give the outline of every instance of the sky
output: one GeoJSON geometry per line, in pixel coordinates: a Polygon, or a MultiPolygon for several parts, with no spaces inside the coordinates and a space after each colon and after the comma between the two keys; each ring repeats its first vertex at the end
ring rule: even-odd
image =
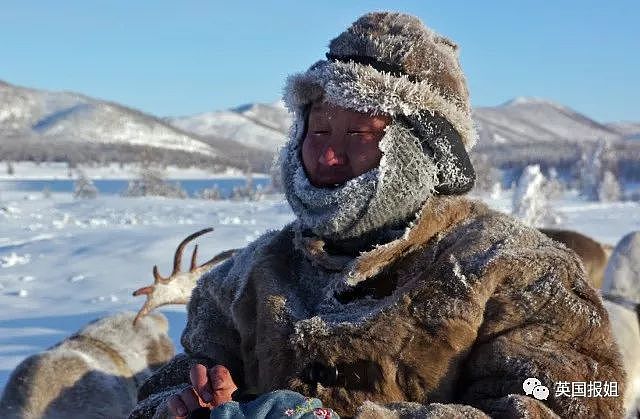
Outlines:
{"type": "Polygon", "coordinates": [[[0,79],[12,84],[43,89],[73,91],[123,104],[159,116],[181,116],[229,108],[252,102],[273,102],[279,99],[285,76],[303,70],[326,54],[328,42],[364,12],[378,10],[393,10],[417,15],[428,26],[455,41],[460,47],[460,57],[468,82],[473,106],[496,106],[518,96],[533,96],[561,103],[600,122],[640,120],[640,4],[637,0],[603,1],[464,1],[344,0],[204,1],[120,0],[64,1],[0,0],[0,79]]]}

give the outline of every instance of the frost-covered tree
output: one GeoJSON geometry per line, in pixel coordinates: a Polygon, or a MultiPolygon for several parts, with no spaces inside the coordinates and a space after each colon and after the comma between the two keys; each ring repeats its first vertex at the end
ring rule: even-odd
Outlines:
{"type": "Polygon", "coordinates": [[[172,198],[186,198],[187,194],[178,183],[172,184],[166,181],[164,172],[158,168],[146,167],[142,167],[137,178],[130,181],[127,188],[122,195],[126,197],[155,196],[162,196],[172,198]]]}
{"type": "Polygon", "coordinates": [[[89,179],[83,171],[79,170],[78,173],[78,177],[74,183],[74,198],[89,199],[96,198],[98,194],[98,190],[94,184],[91,179],[89,179]]]}
{"type": "MultiPolygon", "coordinates": [[[[583,152],[581,160],[579,164],[581,194],[588,199],[593,201],[597,201],[601,200],[601,194],[600,192],[602,188],[607,188],[611,187],[611,174],[606,181],[607,185],[601,185],[605,180],[605,172],[615,173],[615,169],[612,162],[616,160],[612,156],[613,151],[609,143],[605,140],[601,140],[588,152],[583,152]]],[[[609,197],[606,194],[602,196],[609,197]]]]}
{"type": "Polygon", "coordinates": [[[604,149],[604,144],[600,141],[593,150],[583,152],[580,163],[579,162],[580,188],[581,194],[586,198],[590,200],[597,200],[597,190],[601,175],[602,169],[602,156],[604,149]]]}
{"type": "Polygon", "coordinates": [[[212,187],[201,190],[197,195],[199,198],[209,200],[218,200],[222,199],[222,195],[220,190],[217,185],[212,186],[212,187]]]}
{"type": "Polygon", "coordinates": [[[251,185],[247,185],[240,187],[234,187],[232,191],[231,198],[232,200],[236,200],[255,201],[262,199],[264,195],[260,187],[253,188],[251,185]]]}
{"type": "Polygon", "coordinates": [[[527,224],[536,227],[540,227],[558,224],[561,220],[559,214],[553,209],[547,196],[547,180],[541,171],[539,165],[533,165],[525,168],[519,179],[514,191],[513,200],[513,215],[517,217],[527,224]]]}
{"type": "Polygon", "coordinates": [[[13,165],[11,161],[7,161],[6,166],[6,171],[7,175],[11,175],[10,176],[15,174],[15,170],[13,165]]]}
{"type": "Polygon", "coordinates": [[[241,187],[234,187],[232,192],[231,199],[234,200],[245,200],[254,201],[262,199],[264,195],[262,192],[261,188],[255,188],[253,180],[252,170],[251,166],[247,162],[247,166],[245,172],[245,185],[241,187]]]}
{"type": "Polygon", "coordinates": [[[556,168],[551,168],[549,171],[549,177],[544,187],[544,193],[548,200],[553,200],[561,198],[564,194],[566,188],[564,183],[558,178],[558,174],[556,168]]]}
{"type": "Polygon", "coordinates": [[[502,180],[502,175],[500,170],[495,165],[487,154],[481,153],[479,154],[474,154],[471,159],[476,176],[474,187],[474,190],[478,192],[494,192],[500,189],[500,184],[502,180]]]}
{"type": "Polygon", "coordinates": [[[607,170],[605,171],[602,179],[598,186],[598,197],[599,201],[604,202],[608,202],[619,201],[621,196],[621,189],[616,177],[612,172],[607,170]]]}

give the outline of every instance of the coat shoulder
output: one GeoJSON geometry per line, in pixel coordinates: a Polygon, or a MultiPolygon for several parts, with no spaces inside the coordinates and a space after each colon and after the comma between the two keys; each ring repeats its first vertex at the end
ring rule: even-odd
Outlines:
{"type": "Polygon", "coordinates": [[[193,293],[200,294],[205,293],[229,299],[229,303],[245,286],[250,272],[259,264],[263,258],[273,254],[280,254],[286,252],[290,245],[293,233],[290,224],[279,230],[271,230],[266,232],[245,247],[237,251],[233,256],[203,275],[198,281],[193,293]]]}
{"type": "Polygon", "coordinates": [[[484,204],[478,201],[470,201],[471,210],[466,218],[442,235],[439,246],[451,253],[458,259],[476,263],[483,262],[480,266],[499,259],[507,261],[528,260],[533,266],[548,266],[559,263],[577,275],[581,269],[579,260],[574,252],[543,234],[537,229],[527,225],[512,216],[489,208],[484,204]]]}

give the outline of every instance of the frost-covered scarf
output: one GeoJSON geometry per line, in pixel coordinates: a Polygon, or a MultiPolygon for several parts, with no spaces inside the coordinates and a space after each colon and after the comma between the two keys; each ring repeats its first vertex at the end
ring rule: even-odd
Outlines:
{"type": "Polygon", "coordinates": [[[299,115],[292,129],[291,138],[282,151],[280,158],[285,192],[288,201],[303,227],[323,238],[338,242],[361,238],[366,242],[380,243],[392,238],[395,232],[402,234],[405,224],[414,217],[424,201],[432,195],[438,183],[438,168],[432,159],[424,153],[420,140],[412,133],[411,129],[395,121],[388,126],[379,146],[383,154],[378,167],[335,187],[315,187],[310,183],[303,166],[300,153],[305,120],[299,115]]]}

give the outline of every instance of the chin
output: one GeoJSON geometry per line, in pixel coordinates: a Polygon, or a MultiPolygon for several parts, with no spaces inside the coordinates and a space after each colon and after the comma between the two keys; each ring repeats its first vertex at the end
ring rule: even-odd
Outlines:
{"type": "Polygon", "coordinates": [[[312,182],[314,186],[321,187],[334,187],[339,186],[356,177],[349,174],[328,173],[321,175],[315,177],[312,182]]]}
{"type": "Polygon", "coordinates": [[[345,183],[343,181],[342,183],[336,182],[317,182],[311,181],[312,185],[318,188],[324,188],[328,189],[335,188],[345,183]]]}

